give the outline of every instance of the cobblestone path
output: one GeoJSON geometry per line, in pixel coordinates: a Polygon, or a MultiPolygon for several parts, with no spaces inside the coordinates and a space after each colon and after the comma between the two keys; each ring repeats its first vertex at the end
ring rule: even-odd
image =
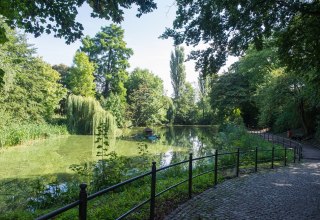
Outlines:
{"type": "Polygon", "coordinates": [[[225,181],[224,183],[218,184],[216,188],[212,188],[197,196],[180,206],[164,219],[170,220],[187,219],[197,220],[230,219],[291,219],[297,220],[310,219],[320,219],[320,162],[307,162],[286,167],[279,168],[275,170],[260,172],[225,181]]]}

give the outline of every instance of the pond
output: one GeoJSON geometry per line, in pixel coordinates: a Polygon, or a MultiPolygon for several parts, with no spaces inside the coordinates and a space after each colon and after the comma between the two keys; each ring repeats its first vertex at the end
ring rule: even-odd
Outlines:
{"type": "MultiPolygon", "coordinates": [[[[75,135],[66,136],[38,141],[31,144],[3,149],[0,152],[0,179],[32,178],[50,175],[72,174],[73,172],[69,167],[73,164],[79,164],[92,161],[99,159],[96,155],[96,149],[93,136],[75,135]]],[[[215,129],[207,126],[178,126],[174,127],[159,127],[153,128],[155,134],[159,136],[159,140],[152,142],[148,141],[142,142],[148,145],[148,155],[152,156],[156,161],[160,161],[161,166],[169,165],[170,163],[180,161],[188,158],[188,153],[193,153],[195,157],[212,154],[214,139],[215,129]]],[[[127,129],[122,131],[122,135],[111,141],[109,151],[115,151],[119,156],[130,157],[139,157],[139,151],[138,147],[141,141],[135,140],[132,136],[143,133],[143,128],[135,128],[133,129],[127,129]]]]}
{"type": "MultiPolygon", "coordinates": [[[[10,212],[17,213],[17,210],[29,210],[33,211],[38,209],[51,207],[51,205],[57,205],[58,200],[62,205],[71,201],[68,195],[66,201],[61,200],[61,195],[67,190],[71,191],[70,184],[75,190],[74,196],[78,193],[78,184],[82,181],[88,182],[80,178],[69,166],[75,165],[89,164],[100,159],[97,155],[97,145],[93,136],[70,135],[36,141],[29,144],[1,149],[0,154],[0,213],[5,213],[10,212]]],[[[189,153],[193,153],[194,157],[198,157],[214,153],[214,141],[216,132],[213,127],[205,126],[179,126],[175,127],[158,127],[152,128],[154,132],[160,138],[153,142],[145,140],[141,141],[134,138],[137,134],[143,134],[144,128],[137,128],[122,130],[119,136],[110,140],[110,145],[108,152],[115,151],[117,155],[129,159],[130,163],[125,166],[130,166],[125,179],[143,172],[151,168],[151,161],[156,161],[158,166],[164,166],[184,160],[188,159],[189,153]],[[143,157],[148,157],[146,165],[141,166],[141,151],[138,147],[148,145],[143,157]]]]}

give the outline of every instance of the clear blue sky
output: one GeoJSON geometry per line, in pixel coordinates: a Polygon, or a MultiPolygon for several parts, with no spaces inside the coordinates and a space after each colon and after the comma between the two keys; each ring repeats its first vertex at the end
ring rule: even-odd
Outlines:
{"type": "MultiPolygon", "coordinates": [[[[133,49],[134,54],[129,61],[131,66],[129,70],[132,70],[137,67],[150,69],[155,74],[162,78],[167,95],[171,96],[173,91],[171,86],[169,65],[170,59],[170,54],[173,49],[173,42],[171,39],[163,40],[158,38],[164,31],[166,27],[171,27],[175,16],[176,7],[173,4],[175,0],[157,0],[158,9],[148,14],[144,14],[139,18],[135,17],[136,11],[135,7],[125,12],[124,20],[120,25],[125,31],[125,39],[128,47],[133,49]]],[[[75,52],[81,45],[80,40],[70,45],[65,44],[64,39],[55,38],[51,35],[45,34],[35,39],[32,35],[28,35],[29,43],[34,44],[34,47],[37,48],[38,56],[40,56],[47,62],[53,65],[62,63],[67,65],[71,65],[75,52]]],[[[101,26],[105,26],[112,23],[109,21],[98,19],[94,19],[90,17],[91,9],[89,6],[85,5],[79,9],[78,21],[84,25],[84,35],[88,35],[92,37],[99,31],[101,26]]],[[[196,86],[198,73],[195,72],[193,60],[185,63],[186,66],[187,80],[196,86]]],[[[187,53],[193,48],[185,48],[187,53]]]]}

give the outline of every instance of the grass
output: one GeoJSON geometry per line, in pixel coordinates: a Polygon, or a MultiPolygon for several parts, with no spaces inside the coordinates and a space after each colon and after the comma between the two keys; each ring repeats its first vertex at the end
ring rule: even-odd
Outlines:
{"type": "Polygon", "coordinates": [[[63,135],[64,135],[68,134],[67,127],[63,125],[53,125],[45,123],[26,123],[15,123],[13,124],[9,124],[3,127],[0,131],[0,147],[9,146],[19,145],[26,142],[38,139],[47,138],[54,136],[63,135]]]}

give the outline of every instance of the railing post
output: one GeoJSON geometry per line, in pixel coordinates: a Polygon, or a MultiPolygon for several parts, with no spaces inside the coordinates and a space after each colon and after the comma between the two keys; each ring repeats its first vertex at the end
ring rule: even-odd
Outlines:
{"type": "Polygon", "coordinates": [[[297,149],[298,161],[300,161],[300,146],[297,146],[297,149]]]}
{"type": "Polygon", "coordinates": [[[287,166],[287,147],[285,147],[284,150],[284,166],[287,166]]]}
{"type": "Polygon", "coordinates": [[[86,220],[87,218],[87,191],[86,193],[87,184],[85,183],[81,183],[80,185],[79,202],[80,200],[79,207],[79,220],[86,220]]]}
{"type": "Polygon", "coordinates": [[[216,148],[215,155],[215,160],[214,175],[214,184],[216,187],[217,183],[217,179],[218,167],[218,151],[216,148]]]}
{"type": "Polygon", "coordinates": [[[272,155],[271,168],[274,169],[274,151],[275,149],[273,145],[272,150],[272,155]]]}
{"type": "Polygon", "coordinates": [[[240,148],[237,148],[237,157],[236,172],[236,177],[240,176],[239,175],[239,171],[240,159],[240,148]]]}
{"type": "Polygon", "coordinates": [[[192,197],[192,175],[193,177],[192,172],[192,153],[190,153],[189,156],[189,182],[188,189],[189,199],[193,198],[192,197]]]}
{"type": "MultiPolygon", "coordinates": [[[[296,151],[296,146],[294,146],[294,163],[296,163],[296,153],[297,149],[296,151]]],[[[291,142],[290,140],[290,144],[291,146],[291,142]]]]}
{"type": "Polygon", "coordinates": [[[258,164],[258,147],[256,147],[255,152],[255,172],[257,172],[258,164]]]}
{"type": "Polygon", "coordinates": [[[150,220],[153,220],[155,217],[155,202],[156,186],[156,162],[152,162],[151,185],[151,190],[150,207],[150,220]]]}
{"type": "Polygon", "coordinates": [[[298,147],[299,149],[298,161],[300,162],[302,155],[302,148],[300,143],[298,147]]]}

